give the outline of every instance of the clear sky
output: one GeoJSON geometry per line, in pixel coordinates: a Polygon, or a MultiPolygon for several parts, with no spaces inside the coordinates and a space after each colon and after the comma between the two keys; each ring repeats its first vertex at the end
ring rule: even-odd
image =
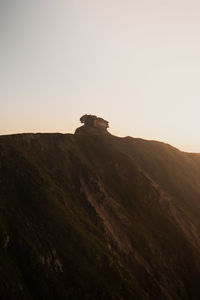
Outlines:
{"type": "Polygon", "coordinates": [[[33,0],[0,0],[0,80],[1,84],[0,105],[0,134],[6,134],[22,132],[73,132],[79,125],[79,117],[84,114],[94,114],[104,118],[110,122],[110,132],[119,136],[129,136],[160,140],[171,144],[185,151],[200,152],[200,141],[199,137],[200,125],[200,0],[33,0]]]}

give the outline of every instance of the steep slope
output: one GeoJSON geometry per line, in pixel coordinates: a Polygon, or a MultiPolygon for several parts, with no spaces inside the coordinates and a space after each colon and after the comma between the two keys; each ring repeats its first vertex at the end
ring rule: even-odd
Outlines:
{"type": "Polygon", "coordinates": [[[81,134],[72,135],[52,134],[21,134],[23,135],[0,136],[0,220],[1,224],[0,243],[0,289],[1,299],[199,299],[200,251],[200,240],[199,236],[200,222],[200,155],[184,153],[166,144],[130,138],[119,138],[109,135],[81,134]]]}

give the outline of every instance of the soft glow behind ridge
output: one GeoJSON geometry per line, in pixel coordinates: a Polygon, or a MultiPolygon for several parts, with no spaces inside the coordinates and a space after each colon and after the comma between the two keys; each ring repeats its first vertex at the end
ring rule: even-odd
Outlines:
{"type": "Polygon", "coordinates": [[[101,116],[110,122],[110,133],[121,136],[131,136],[164,141],[186,151],[200,152],[200,141],[199,137],[200,119],[200,2],[193,0],[189,1],[167,0],[138,1],[106,0],[101,1],[91,0],[77,1],[51,0],[30,1],[20,0],[7,1],[3,0],[0,4],[0,32],[1,50],[0,59],[1,67],[0,71],[1,87],[0,134],[6,134],[22,132],[73,132],[79,125],[79,117],[86,113],[101,116]]]}

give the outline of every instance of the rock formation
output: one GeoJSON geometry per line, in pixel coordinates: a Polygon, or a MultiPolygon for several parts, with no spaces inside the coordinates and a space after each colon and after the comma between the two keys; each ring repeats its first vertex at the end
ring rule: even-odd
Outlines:
{"type": "Polygon", "coordinates": [[[95,135],[104,134],[108,134],[110,133],[106,130],[109,126],[109,122],[101,118],[94,115],[90,115],[84,114],[80,119],[81,123],[85,124],[84,125],[76,129],[75,134],[88,134],[95,135]]]}

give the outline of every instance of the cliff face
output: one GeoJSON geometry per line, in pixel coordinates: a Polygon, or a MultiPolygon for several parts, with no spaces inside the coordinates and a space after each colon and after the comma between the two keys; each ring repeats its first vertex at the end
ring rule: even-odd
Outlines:
{"type": "Polygon", "coordinates": [[[184,153],[166,144],[130,138],[119,138],[108,135],[78,134],[74,135],[50,134],[21,134],[23,135],[0,136],[0,220],[1,224],[0,241],[0,291],[1,299],[171,299],[200,299],[199,281],[200,271],[200,240],[199,236],[200,224],[200,155],[184,153]]]}

